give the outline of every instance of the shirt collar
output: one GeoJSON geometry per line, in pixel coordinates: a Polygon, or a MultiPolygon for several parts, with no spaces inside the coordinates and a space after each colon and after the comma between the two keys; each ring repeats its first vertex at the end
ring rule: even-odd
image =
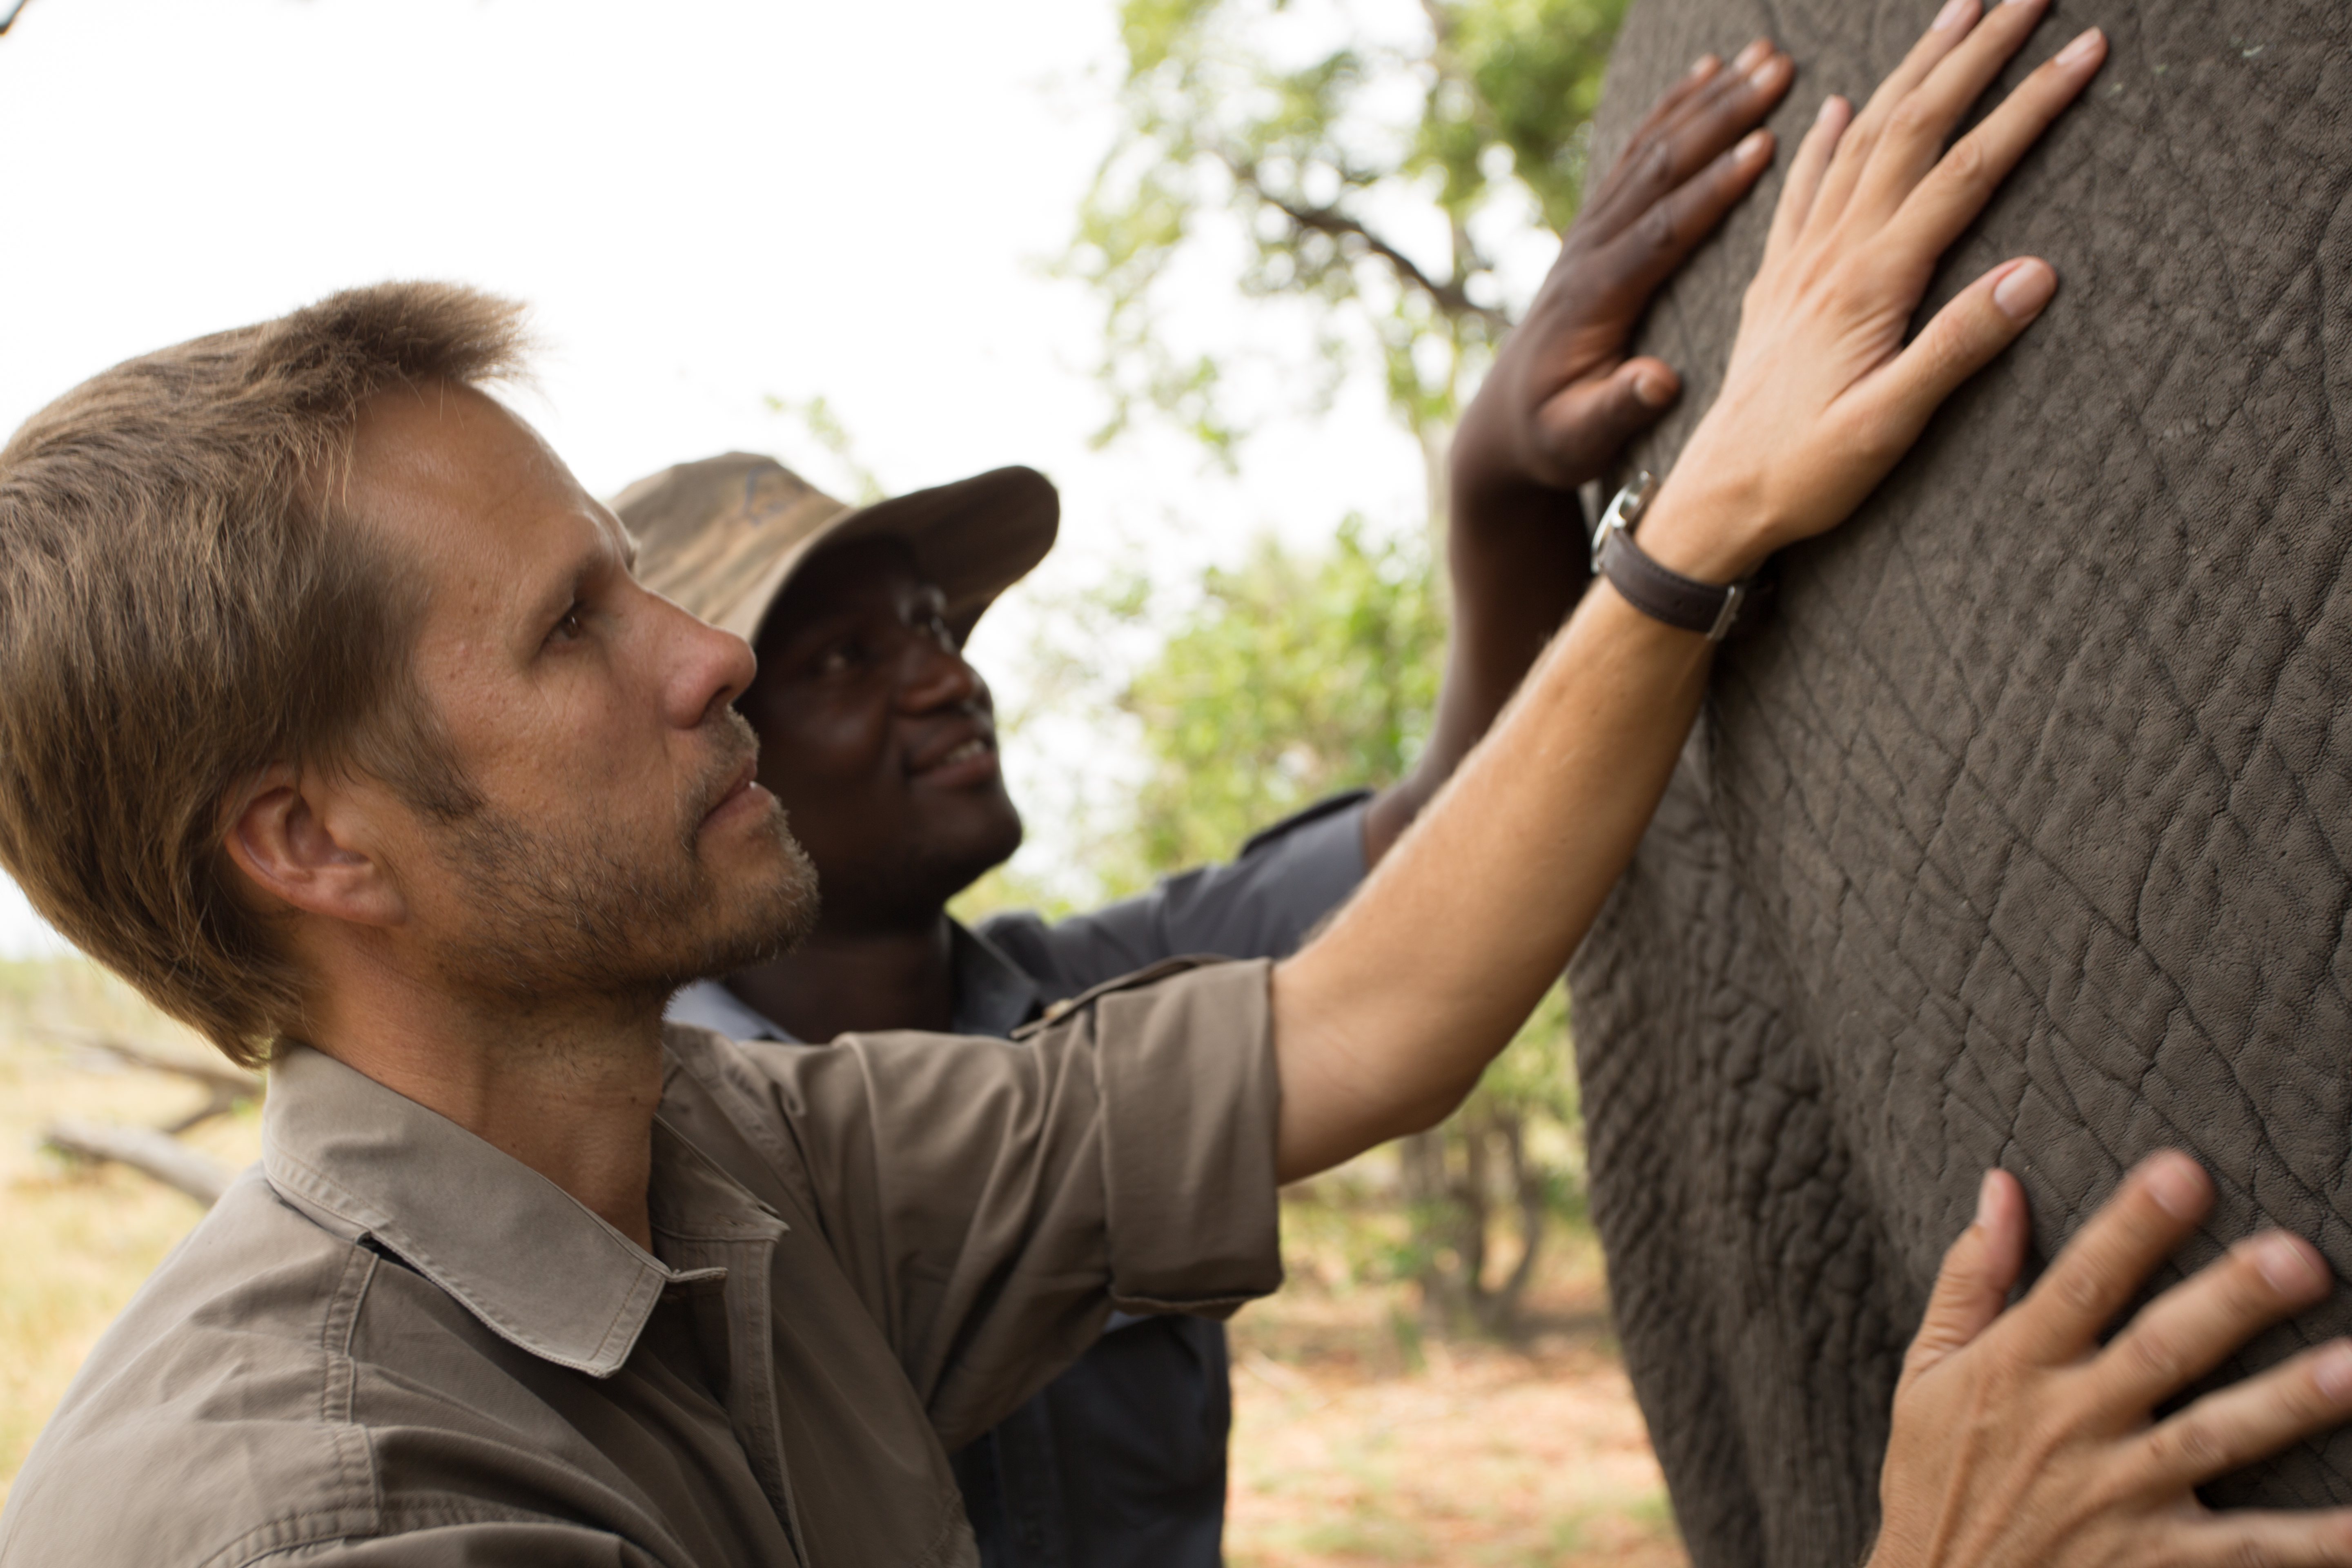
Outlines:
{"type": "MultiPolygon", "coordinates": [[[[952,1032],[967,1036],[1006,1037],[1041,1014],[1045,999],[1036,983],[994,943],[958,921],[950,921],[953,996],[952,1032]]],[[[742,1000],[717,979],[690,984],[675,994],[665,1014],[669,1020],[707,1028],[735,1040],[800,1043],[788,1030],[742,1000]]]]}
{"type": "Polygon", "coordinates": [[[665,1012],[666,1020],[706,1028],[734,1040],[794,1042],[794,1036],[740,998],[718,978],[697,981],[682,988],[671,1000],[665,1012]]]}
{"type": "MultiPolygon", "coordinates": [[[[352,1240],[371,1237],[458,1301],[496,1334],[551,1363],[603,1378],[620,1369],[666,1287],[725,1277],[724,1269],[673,1270],[541,1174],[458,1125],[315,1049],[288,1044],[271,1064],[262,1126],[263,1169],[278,1193],[325,1227],[352,1240]]],[[[656,1123],[651,1199],[664,1230],[738,1235],[779,1228],[750,1195],[656,1123]]]]}
{"type": "Polygon", "coordinates": [[[1035,981],[996,945],[958,921],[950,922],[954,993],[953,1028],[958,1035],[1010,1037],[1014,1030],[1040,1016],[1045,1001],[1035,981]]]}

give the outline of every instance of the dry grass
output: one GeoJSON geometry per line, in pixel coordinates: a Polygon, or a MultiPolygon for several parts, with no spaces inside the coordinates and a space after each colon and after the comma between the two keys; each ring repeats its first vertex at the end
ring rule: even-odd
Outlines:
{"type": "Polygon", "coordinates": [[[1328,1213],[1291,1227],[1295,1257],[1304,1232],[1320,1256],[1299,1258],[1290,1289],[1242,1313],[1232,1325],[1237,1412],[1227,1556],[1239,1568],[1346,1568],[1401,1563],[1680,1568],[1686,1564],[1647,1436],[1615,1350],[1598,1249],[1587,1232],[1561,1229],[1528,1310],[1525,1342],[1516,1347],[1425,1339],[1417,1332],[1407,1287],[1351,1284],[1331,1259],[1328,1213]]]}
{"type": "MultiPolygon", "coordinates": [[[[1378,1282],[1397,1239],[1394,1220],[1311,1202],[1294,1205],[1287,1224],[1294,1283],[1279,1297],[1249,1309],[1234,1323],[1236,1428],[1228,1554],[1236,1568],[1345,1568],[1401,1563],[1680,1568],[1684,1563],[1656,1467],[1614,1350],[1600,1260],[1588,1231],[1562,1227],[1530,1305],[1529,1333],[1518,1348],[1426,1340],[1415,1330],[1409,1287],[1378,1282]]],[[[39,1129],[56,1115],[158,1124],[202,1101],[194,1086],[42,1038],[48,1026],[110,1028],[177,1045],[187,1037],[118,984],[79,963],[0,963],[0,1504],[31,1443],[100,1333],[201,1213],[195,1203],[131,1171],[72,1164],[37,1149],[39,1129]]],[[[200,1127],[187,1140],[235,1165],[257,1155],[257,1118],[250,1111],[200,1127]]]]}
{"type": "MultiPolygon", "coordinates": [[[[189,1037],[146,1008],[128,989],[79,963],[0,963],[0,1505],[30,1446],[93,1343],[157,1264],[202,1215],[199,1205],[142,1175],[117,1167],[72,1164],[38,1149],[39,1130],[54,1116],[159,1124],[204,1102],[204,1091],[178,1078],[124,1068],[104,1054],[57,1045],[41,1037],[50,1025],[110,1028],[178,1045],[189,1037]]],[[[258,1121],[251,1111],[215,1121],[186,1135],[187,1142],[235,1165],[258,1155],[258,1121]]]]}

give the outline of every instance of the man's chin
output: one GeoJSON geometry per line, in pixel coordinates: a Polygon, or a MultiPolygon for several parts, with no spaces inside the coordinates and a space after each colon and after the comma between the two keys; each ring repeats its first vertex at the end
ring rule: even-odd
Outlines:
{"type": "Polygon", "coordinates": [[[757,877],[746,876],[746,885],[719,889],[716,902],[725,907],[712,910],[713,927],[691,965],[692,973],[677,976],[678,986],[701,979],[723,977],[742,969],[771,962],[797,947],[814,930],[820,908],[818,871],[796,841],[787,834],[779,834],[775,861],[757,867],[757,877]]]}

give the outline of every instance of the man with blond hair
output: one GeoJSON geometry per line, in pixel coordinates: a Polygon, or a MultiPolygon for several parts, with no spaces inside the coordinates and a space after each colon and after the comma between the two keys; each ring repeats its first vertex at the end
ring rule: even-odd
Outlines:
{"type": "MultiPolygon", "coordinates": [[[[509,310],[462,289],[392,284],[116,366],[40,413],[0,451],[0,858],[59,929],[271,1079],[261,1164],[240,1179],[97,1346],[26,1464],[0,1521],[0,1563],[15,1565],[971,1563],[976,1555],[945,1458],[1097,1339],[1111,1310],[1219,1311],[1276,1285],[1275,1188],[1444,1114],[1549,984],[1633,848],[1697,704],[1711,643],[1682,624],[1777,546],[1836,525],[1952,389],[2027,327],[2055,287],[2044,263],[2016,258],[1967,286],[1905,345],[1930,264],[2101,59],[2095,31],[2038,68],[1939,166],[1935,151],[2038,20],[2034,0],[1977,16],[1962,0],[1858,118],[1834,98],[1798,153],[1727,384],[1633,542],[1612,535],[1603,571],[1498,725],[1327,932],[1283,963],[1178,963],[1095,989],[1024,1043],[882,1034],[789,1050],[660,1023],[676,985],[755,962],[807,929],[815,889],[729,703],[753,674],[749,647],[645,590],[625,530],[480,382],[517,363],[509,310]]],[[[2258,1237],[2147,1307],[2102,1349],[2102,1330],[2210,1202],[2193,1164],[2147,1160],[2012,1310],[2026,1232],[2017,1184],[1989,1173],[1979,1219],[1952,1248],[1895,1401],[1876,1564],[2352,1562],[2352,1516],[2205,1514],[2196,1483],[2352,1411],[2352,1345],[2328,1344],[2153,1422],[2152,1411],[2252,1332],[2326,1291],[2315,1254],[2290,1237],[2258,1237]]]]}

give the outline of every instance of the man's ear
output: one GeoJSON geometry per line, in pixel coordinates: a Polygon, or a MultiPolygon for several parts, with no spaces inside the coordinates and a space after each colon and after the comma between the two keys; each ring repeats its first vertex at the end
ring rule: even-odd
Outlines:
{"type": "Polygon", "coordinates": [[[233,806],[224,844],[228,856],[254,889],[266,899],[308,913],[360,925],[390,926],[405,919],[404,900],[368,841],[368,810],[338,780],[274,763],[250,778],[233,806]]]}

